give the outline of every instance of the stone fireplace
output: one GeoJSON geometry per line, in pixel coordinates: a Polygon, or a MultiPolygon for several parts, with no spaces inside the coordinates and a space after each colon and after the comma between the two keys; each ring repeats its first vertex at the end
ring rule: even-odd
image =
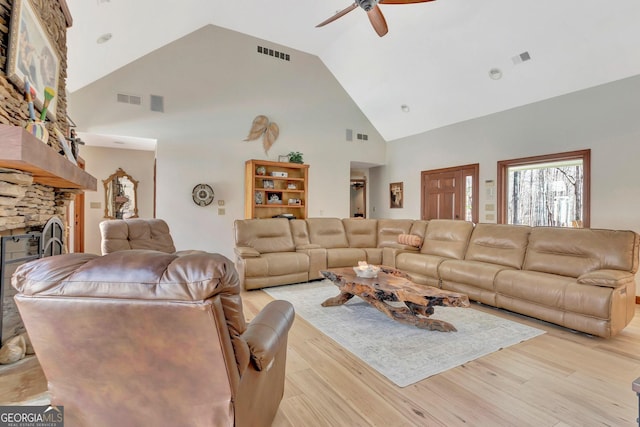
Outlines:
{"type": "MultiPolygon", "coordinates": [[[[46,223],[53,217],[57,217],[61,226],[60,235],[65,234],[69,224],[68,205],[78,192],[97,189],[97,180],[65,157],[53,130],[54,125],[64,134],[68,134],[66,87],[67,63],[66,31],[73,22],[65,0],[29,0],[60,59],[58,86],[54,88],[56,95],[55,122],[45,122],[50,135],[48,140],[42,141],[23,130],[29,119],[27,104],[23,91],[24,85],[8,79],[6,74],[7,56],[12,37],[9,31],[14,2],[2,2],[0,9],[0,19],[5,24],[0,27],[0,66],[3,71],[0,75],[0,161],[0,233],[5,253],[0,266],[0,276],[4,277],[4,303],[7,299],[12,303],[10,276],[21,261],[5,263],[9,258],[13,260],[40,256],[43,250],[42,244],[37,242],[46,223]]],[[[10,307],[2,312],[2,344],[15,337],[20,337],[21,322],[16,311],[10,307]]],[[[7,347],[1,346],[0,353],[7,347]]]]}

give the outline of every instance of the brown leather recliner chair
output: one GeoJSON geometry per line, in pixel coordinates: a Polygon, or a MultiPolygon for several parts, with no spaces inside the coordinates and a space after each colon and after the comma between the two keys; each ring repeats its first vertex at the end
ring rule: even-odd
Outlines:
{"type": "Polygon", "coordinates": [[[124,220],[117,219],[102,221],[99,225],[101,236],[101,250],[103,255],[120,250],[142,249],[155,250],[170,253],[174,253],[176,250],[170,231],[168,224],[162,219],[150,218],[133,218],[124,220]]]}
{"type": "Polygon", "coordinates": [[[64,406],[65,426],[270,426],[283,396],[288,331],[294,319],[294,309],[287,301],[272,301],[249,324],[245,323],[237,273],[232,262],[221,255],[201,252],[178,255],[146,250],[127,250],[100,256],[89,254],[69,254],[45,258],[21,265],[12,278],[12,285],[19,291],[15,299],[48,382],[51,404],[64,406]]]}

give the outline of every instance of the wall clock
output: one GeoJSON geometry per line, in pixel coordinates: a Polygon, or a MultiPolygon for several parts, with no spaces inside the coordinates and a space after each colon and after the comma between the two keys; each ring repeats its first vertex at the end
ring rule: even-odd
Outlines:
{"type": "Polygon", "coordinates": [[[203,207],[211,204],[214,199],[214,192],[211,186],[207,184],[199,184],[194,187],[192,192],[192,196],[194,203],[198,205],[203,207]]]}

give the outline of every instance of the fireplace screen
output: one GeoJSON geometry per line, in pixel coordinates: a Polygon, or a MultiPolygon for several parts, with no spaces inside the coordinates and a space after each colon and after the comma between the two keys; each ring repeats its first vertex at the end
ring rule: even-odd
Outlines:
{"type": "Polygon", "coordinates": [[[64,231],[63,224],[58,218],[54,217],[41,230],[19,235],[4,236],[0,238],[0,303],[0,343],[7,339],[24,331],[24,327],[14,302],[13,298],[15,291],[10,285],[10,278],[20,264],[46,256],[58,255],[64,253],[64,231]]]}

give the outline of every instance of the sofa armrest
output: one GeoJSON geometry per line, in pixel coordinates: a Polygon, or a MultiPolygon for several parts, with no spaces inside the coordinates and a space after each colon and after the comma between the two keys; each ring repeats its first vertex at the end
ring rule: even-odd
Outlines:
{"type": "Polygon", "coordinates": [[[270,303],[253,319],[242,336],[247,342],[255,368],[259,371],[268,370],[281,347],[286,343],[289,330],[293,322],[295,314],[293,307],[288,301],[278,300],[270,303]]]}
{"type": "Polygon", "coordinates": [[[631,272],[618,270],[606,269],[599,270],[596,270],[582,275],[577,278],[577,282],[581,284],[606,287],[615,288],[622,286],[634,281],[635,276],[631,272]]]}
{"type": "Polygon", "coordinates": [[[235,246],[234,251],[236,255],[242,258],[252,258],[259,257],[260,255],[260,251],[259,253],[256,249],[249,247],[236,247],[235,246]]]}

